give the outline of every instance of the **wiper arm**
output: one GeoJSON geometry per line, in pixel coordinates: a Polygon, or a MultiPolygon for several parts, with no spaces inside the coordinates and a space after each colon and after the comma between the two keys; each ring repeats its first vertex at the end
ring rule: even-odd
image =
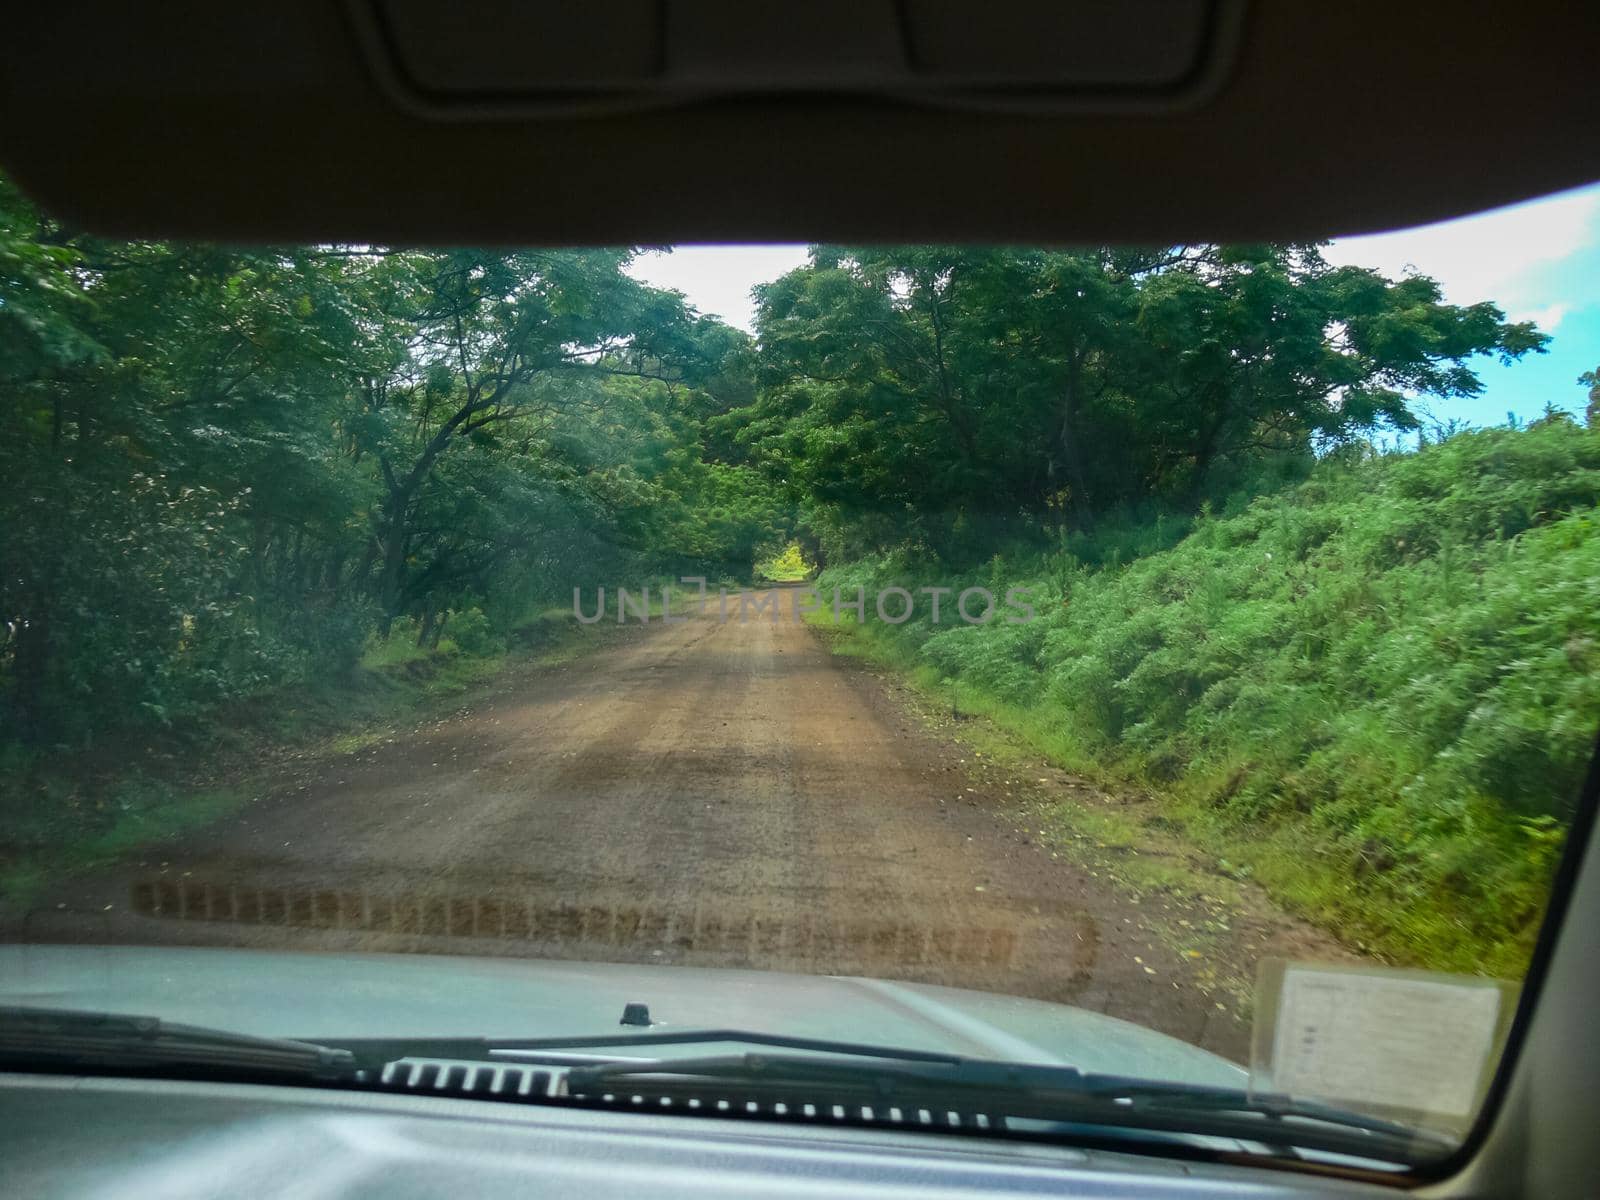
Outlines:
{"type": "Polygon", "coordinates": [[[162,1021],[152,1017],[5,1006],[0,1008],[0,1065],[13,1069],[104,1069],[221,1078],[273,1078],[281,1081],[344,1082],[356,1079],[357,1063],[349,1051],[301,1041],[267,1038],[162,1021]]]}
{"type": "Polygon", "coordinates": [[[849,1042],[726,1029],[696,1030],[682,1030],[538,1038],[497,1039],[452,1037],[436,1038],[364,1038],[318,1037],[318,1042],[350,1050],[363,1067],[375,1067],[400,1058],[412,1057],[482,1061],[523,1058],[537,1060],[549,1052],[559,1061],[571,1061],[574,1056],[560,1052],[580,1050],[604,1051],[643,1046],[730,1044],[751,1045],[828,1054],[938,1064],[955,1064],[964,1060],[953,1054],[849,1042]]]}
{"type": "Polygon", "coordinates": [[[367,1069],[409,1057],[480,1061],[539,1056],[541,1052],[646,1045],[743,1043],[810,1052],[805,1054],[747,1054],[610,1062],[568,1068],[562,1090],[576,1100],[631,1093],[690,1098],[718,1095],[766,1101],[848,1103],[879,1109],[983,1112],[1002,1131],[1008,1119],[1221,1137],[1285,1147],[1306,1146],[1369,1159],[1408,1161],[1421,1150],[1449,1151],[1455,1144],[1442,1135],[1291,1097],[1082,1072],[1072,1067],[975,1060],[941,1053],[729,1030],[667,1032],[536,1039],[431,1038],[331,1040],[333,1044],[261,1037],[162,1021],[153,1017],[0,1006],[0,1066],[16,1069],[95,1069],[208,1078],[347,1084],[371,1082],[367,1069]]]}
{"type": "Polygon", "coordinates": [[[836,1101],[873,1108],[981,1111],[1003,1127],[1006,1118],[1215,1136],[1288,1147],[1308,1146],[1354,1156],[1393,1161],[1410,1159],[1420,1150],[1448,1151],[1454,1144],[1440,1135],[1338,1108],[1279,1095],[1252,1094],[1240,1089],[1212,1087],[1081,1072],[1075,1068],[953,1058],[918,1062],[746,1054],[575,1067],[566,1073],[567,1094],[580,1098],[644,1092],[652,1096],[706,1097],[711,1086],[763,1101],[836,1101]]]}

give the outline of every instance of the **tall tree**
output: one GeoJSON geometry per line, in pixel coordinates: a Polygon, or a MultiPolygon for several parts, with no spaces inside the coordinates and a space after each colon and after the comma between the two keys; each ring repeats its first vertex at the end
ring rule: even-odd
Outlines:
{"type": "Polygon", "coordinates": [[[1468,396],[1481,389],[1472,360],[1487,353],[1509,360],[1544,346],[1532,324],[1507,322],[1495,305],[1449,306],[1432,280],[1416,275],[1395,282],[1367,269],[1329,266],[1315,245],[1074,250],[817,247],[810,263],[763,289],[758,317],[762,392],[745,413],[744,439],[776,475],[798,478],[806,495],[873,542],[923,536],[950,547],[956,530],[983,522],[988,540],[1023,516],[1084,527],[1106,508],[1153,499],[1193,504],[1215,485],[1218,468],[1272,455],[1298,455],[1381,428],[1412,429],[1415,395],[1468,396]]]}

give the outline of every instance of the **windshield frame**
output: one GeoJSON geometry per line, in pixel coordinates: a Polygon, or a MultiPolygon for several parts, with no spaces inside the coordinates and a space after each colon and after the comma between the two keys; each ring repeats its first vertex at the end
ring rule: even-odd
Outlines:
{"type": "Polygon", "coordinates": [[[1439,1181],[1458,1174],[1478,1156],[1500,1116],[1523,1053],[1530,1027],[1537,1013],[1564,927],[1574,916],[1574,898],[1583,868],[1600,869],[1600,847],[1596,843],[1600,812],[1600,735],[1597,739],[1582,788],[1552,882],[1550,893],[1507,1036],[1481,1103],[1468,1130],[1454,1150],[1440,1158],[1415,1164],[1396,1182],[1414,1185],[1439,1181]]]}
{"type": "MultiPolygon", "coordinates": [[[[1550,1019],[1556,1021],[1565,1017],[1567,1010],[1585,994],[1585,990],[1573,984],[1571,971],[1562,965],[1563,960],[1557,956],[1563,942],[1563,935],[1571,930],[1567,923],[1572,917],[1572,908],[1579,906],[1579,887],[1593,887],[1582,880],[1600,877],[1600,743],[1589,743],[1589,752],[1585,758],[1584,726],[1578,725],[1571,754],[1567,756],[1567,773],[1564,775],[1560,795],[1550,802],[1559,805],[1559,816],[1543,815],[1540,820],[1558,823],[1560,818],[1566,818],[1565,837],[1548,837],[1540,844],[1549,850],[1537,857],[1537,882],[1545,887],[1541,905],[1529,904],[1513,910],[1514,926],[1518,946],[1527,964],[1514,1001],[1508,1001],[1501,1006],[1497,1031],[1498,1043],[1492,1050],[1474,1056],[1473,1065],[1477,1072],[1477,1104],[1469,1106],[1465,1102],[1452,1115],[1459,1117],[1459,1123],[1450,1129],[1451,1148],[1446,1153],[1443,1146],[1430,1147],[1439,1151],[1428,1156],[1412,1161],[1396,1160],[1396,1166],[1403,1166],[1407,1181],[1425,1182],[1450,1176],[1469,1164],[1494,1137],[1497,1124],[1504,1124],[1505,1106],[1513,1099],[1512,1090],[1523,1071],[1522,1083],[1527,1083],[1527,1072],[1524,1068],[1524,1043],[1536,1036],[1534,1019],[1539,1010],[1538,1005],[1558,972],[1568,981],[1561,985],[1561,996],[1552,998],[1561,1001],[1560,1005],[1546,1004],[1546,1011],[1554,1008],[1559,1016],[1550,1019]],[[1581,785],[1575,799],[1572,796],[1574,779],[1581,775],[1581,785]]],[[[70,1067],[84,1072],[115,1076],[121,1074],[157,1074],[163,1072],[160,1064],[152,1072],[141,1072],[137,1068],[131,1070],[121,1061],[102,1061],[86,1056],[81,1063],[71,1063],[70,1067]]],[[[636,1042],[643,1045],[649,1039],[610,1035],[587,1040],[581,1037],[545,1039],[547,1045],[562,1042],[574,1047],[621,1046],[636,1042]]],[[[1356,942],[1363,952],[1371,951],[1379,956],[1379,970],[1390,969],[1383,966],[1380,958],[1386,954],[1391,962],[1405,962],[1407,950],[1404,944],[1397,950],[1356,942]]],[[[981,982],[966,985],[982,990],[994,989],[995,995],[1020,997],[1022,994],[1003,990],[1004,984],[990,973],[980,977],[981,982]]],[[[1248,979],[1238,985],[1238,995],[1242,997],[1238,1012],[1229,1016],[1243,1021],[1248,1031],[1250,1020],[1248,979]]],[[[794,582],[783,576],[756,574],[757,584],[752,585],[766,591],[794,582]]],[[[1530,776],[1537,777],[1537,769],[1512,780],[1507,795],[1517,796],[1530,788],[1530,776]]],[[[1078,1005],[1081,1002],[1073,998],[1077,992],[1058,992],[1041,998],[1047,1001],[1063,1001],[1052,1006],[1063,1012],[1066,1004],[1078,1005]]],[[[1264,1060],[1258,1057],[1256,1082],[1266,1087],[1263,1095],[1269,1101],[1276,1098],[1271,1095],[1270,1067],[1263,1069],[1260,1065],[1264,1060]]],[[[618,626],[627,624],[626,591],[617,589],[618,626]]],[[[660,619],[667,624],[673,611],[670,591],[662,586],[662,613],[660,619]]],[[[1022,1067],[1026,1062],[1027,1043],[1025,1039],[1011,1039],[1010,1047],[1021,1047],[1020,1056],[1012,1059],[1013,1065],[1022,1067]]],[[[1255,992],[1259,1005],[1274,990],[1268,981],[1258,979],[1255,992]]],[[[583,625],[591,623],[585,619],[578,603],[579,589],[573,588],[573,616],[583,625]]],[[[1420,1135],[1430,1133],[1430,1118],[1420,1116],[1411,1123],[1420,1135]]],[[[1237,1059],[1237,1053],[1231,1050],[1217,1051],[1214,1045],[1201,1045],[1197,1040],[1194,1048],[1237,1059]]],[[[1582,905],[1584,917],[1595,915],[1594,896],[1592,890],[1582,905]]],[[[950,683],[952,720],[957,719],[956,680],[945,681],[950,683]]],[[[649,585],[643,588],[644,613],[641,615],[641,624],[649,622],[649,585]]],[[[569,993],[565,987],[555,990],[558,1008],[569,1005],[569,993]]],[[[525,1017],[523,1007],[527,993],[519,991],[515,1019],[520,1022],[525,1017]]],[[[705,577],[680,577],[680,583],[699,578],[702,613],[706,594],[705,577]]],[[[241,1070],[232,1076],[237,1082],[273,1082],[269,1079],[254,1079],[241,1070]]],[[[768,1038],[774,1045],[786,1043],[798,1046],[807,1040],[802,1038],[768,1038]]],[[[924,588],[922,590],[935,592],[934,615],[937,619],[939,591],[949,592],[951,588],[924,588]]],[[[833,587],[835,623],[839,622],[839,587],[833,587]]],[[[1310,1101],[1316,1093],[1312,1090],[1326,1085],[1311,1082],[1306,1085],[1305,1098],[1310,1101]]],[[[900,1055],[903,1052],[893,1051],[887,1043],[877,1050],[882,1057],[900,1055]]],[[[863,1042],[850,1052],[871,1055],[874,1049],[863,1042]]],[[[842,975],[871,975],[871,971],[828,971],[842,975]]],[[[1259,1006],[1255,1016],[1257,1032],[1264,1026],[1259,1006]]],[[[1019,1050],[1004,1047],[998,1052],[1001,1055],[1019,1055],[1019,1050]]],[[[1297,951],[1309,963],[1312,952],[1303,946],[1297,951]]],[[[6,1066],[0,1062],[0,1070],[29,1070],[26,1066],[6,1066]]],[[[529,1022],[529,1027],[536,1034],[540,1032],[540,1023],[536,1020],[529,1022]]],[[[742,615],[746,593],[741,584],[739,594],[742,615]]],[[[605,958],[575,960],[585,964],[608,961],[605,958]]],[[[797,540],[788,544],[799,556],[802,548],[797,540]]],[[[697,1034],[677,1040],[703,1040],[707,1035],[697,1034]]],[[[1550,1046],[1545,1044],[1542,1060],[1548,1063],[1550,1046]]],[[[1155,977],[1159,973],[1150,967],[1144,968],[1145,975],[1155,977]]],[[[1600,422],[1600,416],[1591,412],[1588,424],[1600,422]]],[[[445,896],[446,913],[456,897],[445,896]]],[[[972,588],[989,596],[992,611],[994,597],[982,588],[972,588]]],[[[178,884],[181,889],[189,886],[209,886],[204,880],[192,885],[178,884]]],[[[1152,1024],[1148,1027],[1149,1032],[1168,1032],[1152,1024]]],[[[1352,1114],[1364,1111],[1350,1100],[1352,1114]]],[[[104,905],[105,911],[123,907],[120,901],[116,905],[104,905]]],[[[1285,1085],[1285,1094],[1281,1098],[1286,1105],[1289,1102],[1288,1085],[1285,1085]]],[[[801,620],[798,600],[795,606],[795,621],[801,620]]],[[[974,624],[963,609],[959,609],[962,619],[974,624]]],[[[181,1078],[183,1069],[179,1064],[172,1065],[174,1070],[181,1078]]],[[[923,1056],[933,1060],[946,1057],[935,1053],[923,1056]]],[[[882,592],[879,593],[878,612],[882,618],[882,592]]],[[[1575,956],[1570,948],[1564,954],[1568,962],[1575,956]]],[[[604,588],[600,589],[601,610],[604,611],[604,588]]],[[[320,909],[313,913],[312,928],[319,918],[320,909]]],[[[1142,1018],[1135,1016],[1134,1023],[1145,1029],[1142,1018]]],[[[1480,970],[1487,972],[1491,967],[1480,960],[1480,970]]],[[[433,609],[429,608],[427,619],[431,623],[434,621],[433,609]]],[[[1370,1072],[1374,1079],[1385,1074],[1378,1070],[1370,1072]]],[[[755,969],[772,970],[775,975],[780,970],[770,967],[756,967],[755,969]]],[[[447,936],[454,931],[448,928],[451,917],[446,916],[447,936]]],[[[430,1040],[425,1034],[416,1041],[420,1044],[430,1040]]],[[[1142,964],[1143,958],[1132,956],[1132,962],[1142,964]]],[[[976,886],[974,892],[985,892],[985,886],[976,886]]],[[[490,895],[489,902],[498,903],[498,896],[490,895]]],[[[1030,621],[1033,613],[1031,605],[1026,606],[1030,621]]],[[[1188,952],[1196,959],[1201,957],[1199,951],[1188,952]]],[[[573,1005],[575,1011],[584,1012],[584,1006],[573,1005]]],[[[426,1055],[426,1051],[412,1051],[414,1056],[426,1055]]],[[[161,1018],[138,1018],[159,1023],[161,1018]]],[[[23,915],[24,929],[31,914],[23,915]]],[[[384,625],[384,637],[388,639],[388,623],[384,625]]],[[[1417,1071],[1415,1077],[1426,1077],[1426,1072],[1417,1071]]],[[[622,1024],[634,1024],[625,1015],[622,1024]]],[[[782,607],[778,601],[772,601],[772,608],[782,607]]],[[[1419,1136],[1419,1149],[1427,1143],[1419,1136]]],[[[864,611],[858,599],[856,612],[864,611]]],[[[1086,1073],[1095,1069],[1089,1066],[1082,1067],[1086,1073]]],[[[1394,1022],[1399,1029],[1404,1027],[1404,1022],[1394,1022]]],[[[1516,429],[1514,416],[1511,418],[1511,428],[1516,429]]],[[[1225,1066],[1236,1067],[1238,1062],[1229,1062],[1225,1066]]],[[[1538,827],[1543,830],[1556,827],[1555,825],[1538,827]]],[[[335,895],[335,906],[343,902],[335,895]]],[[[476,915],[473,916],[474,933],[476,933],[476,915]]],[[[426,1030],[427,1020],[418,1022],[426,1030]]],[[[820,1049],[820,1043],[810,1046],[814,1050],[820,1049]]],[[[1138,1127],[1132,1123],[1127,1127],[1131,1131],[1138,1127]]],[[[903,592],[905,589],[897,587],[889,590],[903,592]]],[[[1539,1040],[1549,1044],[1548,1035],[1539,1040]]],[[[969,787],[964,790],[973,794],[975,788],[969,787]]],[[[191,873],[184,870],[183,877],[187,879],[191,873]]],[[[319,893],[316,903],[320,905],[322,893],[319,893]]],[[[65,904],[57,904],[58,909],[69,907],[65,904]]],[[[864,595],[863,589],[857,588],[858,595],[864,595]]],[[[1042,840],[1046,831],[1038,831],[1042,840]]],[[[129,906],[137,912],[137,903],[129,906]]],[[[588,348],[583,349],[583,355],[591,352],[588,348]]],[[[888,983],[889,979],[878,980],[879,983],[888,983]]],[[[395,1046],[402,1042],[390,1039],[395,1046]]],[[[442,629],[442,616],[437,627],[442,629]]],[[[1569,935],[1565,940],[1569,943],[1573,940],[1569,935]]],[[[1113,1015],[1108,1009],[1103,1015],[1113,1015]]],[[[1273,558],[1271,553],[1266,554],[1267,559],[1273,558]]],[[[345,780],[339,779],[338,784],[343,785],[345,780]]],[[[477,951],[467,951],[468,954],[477,954],[477,951]]],[[[1556,411],[1548,407],[1548,414],[1556,411]]],[[[247,495],[252,489],[243,489],[247,495]]],[[[168,864],[162,863],[163,872],[168,864]]],[[[27,936],[17,940],[30,940],[27,936]]],[[[629,1006],[642,1008],[642,1004],[629,1006]]],[[[940,798],[941,807],[946,802],[940,798]]],[[[1248,878],[1248,871],[1241,878],[1248,878]]],[[[1218,1004],[1216,1007],[1222,1009],[1225,1006],[1218,1004]]],[[[1600,396],[1600,390],[1592,394],[1600,396]]],[[[209,916],[209,900],[206,907],[209,916]]],[[[235,946],[235,949],[243,949],[243,946],[235,946]]],[[[974,840],[968,835],[967,842],[974,840]]],[[[982,965],[988,967],[987,959],[982,965]]],[[[681,615],[676,620],[685,620],[681,615]]],[[[587,343],[579,343],[587,348],[587,343]]],[[[1226,868],[1226,860],[1221,865],[1226,868]]],[[[441,974],[441,979],[449,978],[441,974]]],[[[1337,1155],[1338,1151],[1328,1151],[1337,1155]]],[[[1376,1111],[1383,1112],[1380,1106],[1376,1111]]],[[[1036,915],[1040,909],[1033,910],[1036,915]]],[[[504,933],[504,921],[501,927],[504,933]]],[[[966,593],[961,593],[964,600],[966,593]]]]}

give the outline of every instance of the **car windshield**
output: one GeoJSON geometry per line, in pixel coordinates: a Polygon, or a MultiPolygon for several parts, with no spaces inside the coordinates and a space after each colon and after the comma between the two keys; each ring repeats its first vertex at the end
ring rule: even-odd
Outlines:
{"type": "Polygon", "coordinates": [[[60,222],[0,179],[0,1008],[40,1010],[0,1021],[0,1056],[50,1053],[68,1065],[205,1061],[210,1069],[387,1071],[399,1057],[570,1056],[569,1095],[651,1087],[665,1057],[693,1076],[785,1089],[770,1111],[864,1071],[918,1112],[964,1097],[1010,1124],[1102,1125],[1404,1165],[1448,1152],[1472,1127],[1506,1042],[1600,721],[1600,189],[1424,229],[1303,244],[1029,247],[895,245],[544,249],[204,245],[102,239],[60,222]],[[89,1012],[160,1018],[169,1028],[77,1020],[89,1012]]]}

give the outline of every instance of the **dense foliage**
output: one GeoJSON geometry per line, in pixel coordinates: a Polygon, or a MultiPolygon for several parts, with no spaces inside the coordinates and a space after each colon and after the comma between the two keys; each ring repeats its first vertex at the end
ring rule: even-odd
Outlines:
{"type": "Polygon", "coordinates": [[[1000,557],[954,580],[905,555],[886,555],[825,571],[822,587],[916,586],[925,580],[991,588],[1030,587],[1038,618],[1029,624],[931,624],[927,618],[869,630],[936,678],[957,681],[969,704],[988,699],[1080,765],[1142,778],[1176,798],[1191,827],[1224,831],[1270,885],[1336,925],[1407,959],[1450,967],[1513,970],[1528,950],[1548,886],[1549,871],[1600,728],[1600,428],[1582,428],[1562,415],[1526,428],[1461,433],[1419,452],[1378,456],[1360,447],[1326,457],[1298,487],[1239,504],[1237,512],[1173,523],[1149,552],[1122,566],[1093,566],[1068,550],[1000,557]]]}
{"type": "Polygon", "coordinates": [[[1448,306],[1432,280],[1415,275],[1395,283],[1363,268],[1329,266],[1314,246],[1264,245],[1133,250],[1035,251],[979,248],[815,249],[811,264],[764,287],[758,322],[762,389],[738,434],[777,475],[800,484],[822,547],[834,559],[917,539],[933,551],[969,560],[986,556],[1000,539],[1091,527],[1108,509],[1155,500],[1185,504],[1233,487],[1265,457],[1300,457],[1380,428],[1415,429],[1412,395],[1466,396],[1481,388],[1468,360],[1483,353],[1509,359],[1541,347],[1546,339],[1526,323],[1507,323],[1495,305],[1448,306]]]}
{"type": "Polygon", "coordinates": [[[97,241],[57,226],[0,183],[0,397],[8,429],[0,450],[0,707],[6,735],[38,742],[80,741],[115,726],[165,721],[353,663],[370,636],[385,637],[398,617],[423,641],[437,641],[446,620],[487,620],[502,631],[567,588],[601,574],[744,564],[786,528],[773,485],[727,455],[706,430],[708,418],[750,399],[748,338],[627,276],[628,251],[425,252],[343,247],[236,249],[97,241]]]}

